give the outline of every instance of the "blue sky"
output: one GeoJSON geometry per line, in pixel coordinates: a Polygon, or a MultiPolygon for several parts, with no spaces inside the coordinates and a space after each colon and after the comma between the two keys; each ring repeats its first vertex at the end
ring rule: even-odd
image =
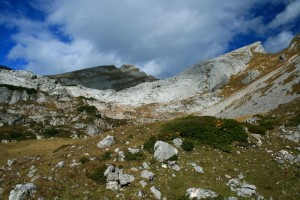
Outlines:
{"type": "Polygon", "coordinates": [[[294,0],[200,0],[167,0],[163,1],[159,0],[125,0],[121,1],[107,0],[76,0],[68,1],[54,0],[50,1],[46,0],[0,0],[0,64],[16,69],[23,69],[32,71],[38,74],[56,74],[88,67],[113,64],[117,66],[127,63],[133,64],[139,67],[144,71],[157,77],[164,78],[174,75],[191,65],[260,40],[267,52],[277,52],[288,46],[290,41],[300,30],[300,0],[294,0]]]}

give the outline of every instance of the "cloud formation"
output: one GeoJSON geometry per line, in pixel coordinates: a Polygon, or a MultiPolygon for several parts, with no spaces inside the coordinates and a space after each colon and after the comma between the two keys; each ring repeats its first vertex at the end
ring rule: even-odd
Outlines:
{"type": "MultiPolygon", "coordinates": [[[[223,53],[229,48],[230,43],[238,35],[256,31],[264,28],[263,17],[253,15],[253,8],[262,4],[262,0],[233,0],[229,1],[209,0],[195,0],[185,1],[179,0],[165,1],[155,0],[151,1],[143,0],[127,0],[116,3],[110,0],[78,0],[66,1],[54,0],[52,4],[42,4],[40,0],[31,5],[45,14],[45,19],[39,20],[12,17],[5,19],[5,23],[15,27],[20,31],[12,37],[16,44],[10,51],[8,58],[13,59],[23,58],[28,62],[26,69],[42,74],[59,73],[82,68],[110,64],[114,64],[118,66],[124,63],[131,63],[140,67],[146,72],[159,77],[167,77],[177,73],[187,66],[223,53]]],[[[270,29],[288,24],[299,16],[298,1],[285,0],[286,8],[267,24],[270,29]]],[[[290,36],[291,32],[283,32],[280,36],[272,36],[266,43],[266,47],[272,51],[277,50],[290,36]],[[282,40],[276,43],[277,37],[282,40]]],[[[278,3],[278,0],[269,0],[268,3],[278,3]]]]}

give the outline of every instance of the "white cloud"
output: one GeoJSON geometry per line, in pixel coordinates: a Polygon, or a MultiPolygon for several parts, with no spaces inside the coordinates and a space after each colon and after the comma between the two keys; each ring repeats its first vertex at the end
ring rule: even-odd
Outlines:
{"type": "Polygon", "coordinates": [[[271,28],[275,28],[292,22],[296,19],[300,17],[300,1],[292,1],[294,2],[289,2],[289,3],[284,10],[280,13],[276,15],[275,19],[272,20],[269,25],[271,28]]]}
{"type": "Polygon", "coordinates": [[[294,36],[291,32],[284,31],[273,37],[268,38],[268,40],[264,43],[264,47],[267,52],[271,52],[275,53],[278,52],[283,49],[287,47],[294,36]]]}
{"type": "MultiPolygon", "coordinates": [[[[128,0],[115,2],[110,0],[78,0],[66,1],[54,0],[52,5],[47,4],[40,6],[40,4],[33,4],[47,14],[47,18],[42,22],[14,19],[9,21],[21,31],[13,37],[17,44],[9,53],[9,59],[22,58],[29,62],[27,68],[37,73],[47,74],[52,73],[59,73],[85,67],[110,64],[120,65],[124,63],[131,63],[140,67],[148,73],[160,77],[164,77],[173,75],[190,65],[225,52],[229,44],[238,33],[245,33],[254,29],[260,29],[263,25],[259,16],[251,16],[250,9],[263,0],[233,0],[229,1],[209,0],[191,0],[187,1],[177,0],[168,1],[154,0],[150,1],[144,0],[128,0]],[[59,35],[49,30],[54,26],[59,28],[59,35]],[[68,36],[71,41],[66,41],[60,38],[60,34],[68,36]]],[[[285,20],[279,23],[284,23],[293,18],[293,14],[281,14],[285,20]]],[[[293,13],[287,8],[285,13],[293,13]]]]}

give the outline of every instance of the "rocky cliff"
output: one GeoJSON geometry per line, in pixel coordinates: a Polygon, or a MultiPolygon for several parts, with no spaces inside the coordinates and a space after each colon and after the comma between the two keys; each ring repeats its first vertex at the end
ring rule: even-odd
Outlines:
{"type": "Polygon", "coordinates": [[[81,85],[87,87],[101,90],[112,89],[117,91],[121,90],[138,85],[138,84],[146,82],[150,82],[158,80],[152,76],[150,76],[145,73],[141,71],[136,67],[132,65],[123,65],[119,68],[112,65],[108,66],[102,66],[84,69],[76,71],[55,75],[48,76],[57,80],[62,84],[66,86],[77,85],[81,85]]]}

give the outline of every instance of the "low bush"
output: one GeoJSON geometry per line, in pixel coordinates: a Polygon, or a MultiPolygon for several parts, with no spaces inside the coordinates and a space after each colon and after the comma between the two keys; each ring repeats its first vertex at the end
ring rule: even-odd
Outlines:
{"type": "Polygon", "coordinates": [[[79,160],[81,164],[84,164],[90,161],[87,157],[81,157],[79,160]]]}
{"type": "Polygon", "coordinates": [[[182,137],[195,141],[196,143],[205,144],[224,151],[230,151],[230,145],[234,142],[247,143],[247,135],[241,123],[231,119],[219,119],[214,117],[208,116],[189,116],[187,117],[179,118],[166,123],[161,127],[161,132],[167,134],[179,132],[182,137]]]}
{"type": "Polygon", "coordinates": [[[259,125],[255,125],[247,123],[244,123],[244,124],[248,129],[248,131],[252,133],[257,134],[265,135],[267,130],[266,128],[259,125]]]}
{"type": "Polygon", "coordinates": [[[53,128],[48,128],[44,130],[44,134],[49,136],[52,137],[58,134],[59,132],[57,129],[53,128]]]}
{"type": "Polygon", "coordinates": [[[94,181],[99,184],[105,184],[106,182],[106,176],[105,178],[104,173],[107,167],[104,164],[100,166],[94,169],[95,170],[86,174],[87,178],[88,178],[94,181]]]}
{"type": "Polygon", "coordinates": [[[194,142],[192,140],[186,139],[184,140],[183,140],[181,148],[186,151],[192,151],[194,147],[194,142]]]}
{"type": "Polygon", "coordinates": [[[145,159],[145,155],[141,152],[140,152],[133,154],[127,151],[125,153],[125,159],[128,161],[143,160],[145,159]]]}
{"type": "Polygon", "coordinates": [[[112,155],[112,152],[110,151],[108,151],[104,153],[100,158],[101,161],[106,161],[110,159],[111,159],[112,155]]]}
{"type": "Polygon", "coordinates": [[[150,153],[154,153],[154,146],[157,140],[157,138],[153,136],[151,136],[151,137],[147,139],[144,143],[144,149],[150,153]]]}
{"type": "Polygon", "coordinates": [[[20,86],[16,86],[4,84],[0,84],[0,87],[5,87],[10,90],[15,91],[25,91],[29,94],[36,94],[38,91],[36,89],[32,88],[27,88],[20,86]]]}
{"type": "Polygon", "coordinates": [[[94,106],[84,105],[85,106],[81,106],[77,108],[77,111],[81,112],[85,112],[89,114],[95,114],[97,110],[98,109],[94,106]]]}

